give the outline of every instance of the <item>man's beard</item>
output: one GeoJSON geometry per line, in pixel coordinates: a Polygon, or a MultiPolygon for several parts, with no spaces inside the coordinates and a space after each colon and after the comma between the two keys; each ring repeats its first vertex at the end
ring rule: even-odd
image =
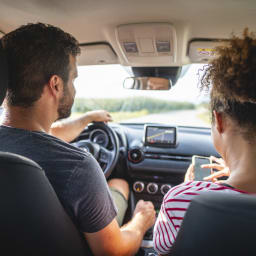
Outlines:
{"type": "Polygon", "coordinates": [[[58,118],[57,120],[63,119],[69,117],[71,114],[71,110],[74,100],[72,99],[71,98],[70,94],[67,89],[68,88],[65,88],[63,93],[63,97],[60,100],[58,108],[58,118]]]}

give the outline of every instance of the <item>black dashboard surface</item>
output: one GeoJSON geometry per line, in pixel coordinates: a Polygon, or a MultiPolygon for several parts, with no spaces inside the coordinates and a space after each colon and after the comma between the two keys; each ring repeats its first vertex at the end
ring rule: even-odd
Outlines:
{"type": "Polygon", "coordinates": [[[211,155],[218,156],[218,154],[214,148],[211,137],[211,132],[209,128],[181,127],[177,127],[177,145],[174,147],[156,147],[144,145],[144,124],[120,124],[118,125],[114,125],[113,127],[119,135],[119,138],[126,139],[125,143],[127,148],[128,169],[131,171],[142,171],[162,173],[184,174],[188,166],[191,162],[192,155],[210,156],[211,155]],[[134,150],[136,154],[141,152],[142,156],[138,161],[134,161],[131,158],[131,154],[134,150]]]}

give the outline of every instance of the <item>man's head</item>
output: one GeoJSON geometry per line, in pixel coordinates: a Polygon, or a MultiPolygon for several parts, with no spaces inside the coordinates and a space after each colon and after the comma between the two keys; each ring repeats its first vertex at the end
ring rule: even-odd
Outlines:
{"type": "Polygon", "coordinates": [[[202,88],[207,88],[211,87],[211,110],[213,114],[213,129],[216,124],[228,123],[231,124],[233,134],[241,134],[244,139],[248,141],[252,141],[256,134],[256,41],[254,33],[248,33],[248,29],[244,30],[243,38],[241,38],[234,36],[229,41],[228,45],[217,48],[217,58],[213,60],[207,68],[205,73],[201,80],[202,88]]]}
{"type": "Polygon", "coordinates": [[[69,98],[75,96],[70,94],[75,93],[74,88],[69,88],[68,84],[72,82],[76,75],[75,58],[80,52],[78,42],[74,37],[58,28],[47,24],[38,23],[36,24],[29,24],[21,27],[5,35],[2,40],[4,48],[7,54],[9,70],[9,82],[7,96],[7,104],[10,106],[24,107],[25,108],[33,106],[36,101],[40,99],[46,84],[52,79],[59,78],[63,83],[63,99],[61,99],[58,111],[60,118],[66,117],[70,112],[73,100],[69,98]]]}

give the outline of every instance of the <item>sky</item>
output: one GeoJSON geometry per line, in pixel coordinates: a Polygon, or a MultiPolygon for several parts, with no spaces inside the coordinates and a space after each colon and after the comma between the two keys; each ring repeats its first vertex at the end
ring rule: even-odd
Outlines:
{"type": "Polygon", "coordinates": [[[110,65],[82,66],[78,67],[78,77],[75,81],[76,93],[76,97],[83,98],[116,98],[133,96],[146,96],[168,100],[175,101],[180,101],[191,102],[196,104],[201,102],[207,100],[203,93],[200,94],[198,87],[198,69],[202,69],[203,65],[201,64],[194,64],[190,66],[190,67],[184,77],[180,78],[174,87],[169,91],[148,91],[128,90],[123,88],[123,83],[124,79],[130,76],[124,68],[120,65],[110,65]]]}

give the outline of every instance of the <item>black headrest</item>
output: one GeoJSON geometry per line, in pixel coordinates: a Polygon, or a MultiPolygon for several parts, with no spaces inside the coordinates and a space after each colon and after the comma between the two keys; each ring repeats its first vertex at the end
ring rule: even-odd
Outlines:
{"type": "Polygon", "coordinates": [[[230,255],[234,256],[249,255],[254,255],[255,251],[256,217],[256,195],[233,194],[212,192],[203,194],[195,198],[191,203],[188,209],[171,252],[171,256],[184,256],[189,255],[206,256],[222,256],[230,255]]]}
{"type": "Polygon", "coordinates": [[[2,45],[2,41],[0,39],[0,105],[1,105],[5,97],[7,89],[8,81],[8,70],[7,57],[2,45]]]}

